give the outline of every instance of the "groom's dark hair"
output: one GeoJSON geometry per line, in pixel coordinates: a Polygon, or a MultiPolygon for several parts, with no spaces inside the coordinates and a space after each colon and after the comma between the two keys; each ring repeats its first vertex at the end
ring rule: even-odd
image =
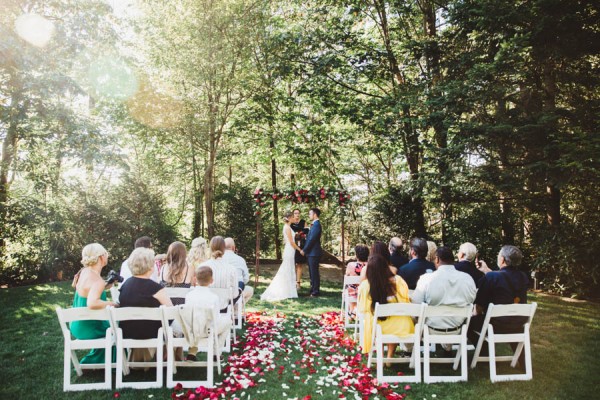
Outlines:
{"type": "Polygon", "coordinates": [[[320,209],[315,207],[316,208],[311,208],[310,211],[311,211],[317,215],[317,217],[320,217],[320,213],[321,213],[320,209]]]}

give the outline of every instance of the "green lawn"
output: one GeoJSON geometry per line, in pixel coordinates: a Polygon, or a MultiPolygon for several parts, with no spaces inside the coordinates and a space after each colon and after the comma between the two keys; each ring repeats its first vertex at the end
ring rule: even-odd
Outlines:
{"type": "MultiPolygon", "coordinates": [[[[506,399],[518,398],[523,399],[590,399],[599,397],[597,391],[600,386],[600,362],[598,358],[600,347],[600,304],[580,302],[568,302],[556,297],[531,295],[530,300],[537,301],[539,305],[532,328],[534,380],[528,382],[490,383],[488,366],[480,364],[475,371],[469,369],[469,382],[457,384],[412,384],[407,399],[461,399],[465,398],[506,399]]],[[[0,290],[1,319],[0,378],[0,399],[29,397],[50,398],[112,398],[114,391],[62,393],[62,361],[63,341],[54,309],[58,306],[68,307],[72,300],[72,289],[69,282],[0,290]]],[[[297,317],[316,316],[339,308],[339,284],[324,282],[323,297],[316,299],[306,297],[274,304],[264,303],[253,299],[249,306],[250,311],[283,312],[287,317],[284,336],[291,338],[297,335],[293,322],[297,317]]],[[[319,395],[315,383],[319,377],[304,384],[300,380],[294,382],[287,369],[284,375],[268,371],[257,387],[244,390],[244,398],[265,398],[280,399],[285,390],[288,398],[301,397],[312,392],[312,398],[338,399],[334,388],[319,395]],[[282,389],[282,383],[289,382],[290,390],[282,389]]],[[[171,389],[137,390],[126,389],[119,392],[122,399],[147,398],[171,398],[171,389]]],[[[288,364],[301,358],[303,354],[293,353],[277,361],[288,364]]],[[[261,282],[256,293],[261,293],[266,285],[261,282]]],[[[327,376],[327,369],[319,370],[323,378],[327,376]]]]}

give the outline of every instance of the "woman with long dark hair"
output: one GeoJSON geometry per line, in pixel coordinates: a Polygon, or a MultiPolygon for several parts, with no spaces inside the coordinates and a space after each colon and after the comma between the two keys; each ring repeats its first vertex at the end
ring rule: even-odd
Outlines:
{"type": "MultiPolygon", "coordinates": [[[[383,255],[376,254],[369,257],[367,267],[366,280],[361,283],[358,290],[359,295],[358,309],[364,316],[365,324],[363,353],[368,353],[371,347],[373,323],[375,308],[376,303],[382,304],[397,303],[409,303],[408,287],[405,281],[401,277],[394,274],[390,269],[387,261],[383,255]]],[[[381,326],[383,334],[395,335],[400,337],[410,335],[414,333],[414,325],[412,319],[407,316],[394,316],[380,319],[377,323],[381,326]]],[[[396,345],[388,345],[388,358],[392,357],[396,349],[396,345]]]]}
{"type": "MultiPolygon", "coordinates": [[[[185,245],[181,242],[175,241],[169,247],[167,253],[167,263],[161,270],[160,279],[161,277],[161,284],[165,287],[170,287],[189,288],[195,284],[194,269],[190,267],[187,261],[187,253],[185,245]]],[[[185,300],[184,298],[171,298],[174,305],[184,304],[185,300]]]]}
{"type": "MultiPolygon", "coordinates": [[[[397,269],[392,265],[391,260],[391,255],[388,246],[384,243],[380,241],[375,241],[372,245],[370,251],[370,256],[378,255],[382,256],[385,260],[389,268],[393,275],[397,275],[397,269]]],[[[367,271],[368,265],[362,269],[360,274],[361,280],[365,280],[367,275],[367,271]]]]}

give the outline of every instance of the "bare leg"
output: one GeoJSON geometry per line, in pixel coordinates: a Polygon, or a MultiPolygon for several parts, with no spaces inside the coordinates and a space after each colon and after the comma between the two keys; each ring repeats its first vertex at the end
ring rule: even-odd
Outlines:
{"type": "MultiPolygon", "coordinates": [[[[387,344],[387,358],[392,358],[396,350],[397,346],[397,344],[387,344]]],[[[387,362],[385,365],[387,368],[391,367],[391,363],[387,362]]]]}

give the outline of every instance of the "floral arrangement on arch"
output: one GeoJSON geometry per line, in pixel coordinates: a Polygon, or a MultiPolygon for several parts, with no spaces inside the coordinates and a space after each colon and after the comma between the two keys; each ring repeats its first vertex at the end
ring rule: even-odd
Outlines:
{"type": "Polygon", "coordinates": [[[255,189],[253,196],[255,203],[255,216],[260,216],[262,213],[262,208],[270,201],[288,200],[293,204],[304,204],[313,203],[330,199],[336,200],[341,210],[348,208],[350,201],[350,194],[345,190],[321,187],[309,190],[300,188],[281,191],[277,188],[272,191],[266,191],[261,188],[255,189]]]}

